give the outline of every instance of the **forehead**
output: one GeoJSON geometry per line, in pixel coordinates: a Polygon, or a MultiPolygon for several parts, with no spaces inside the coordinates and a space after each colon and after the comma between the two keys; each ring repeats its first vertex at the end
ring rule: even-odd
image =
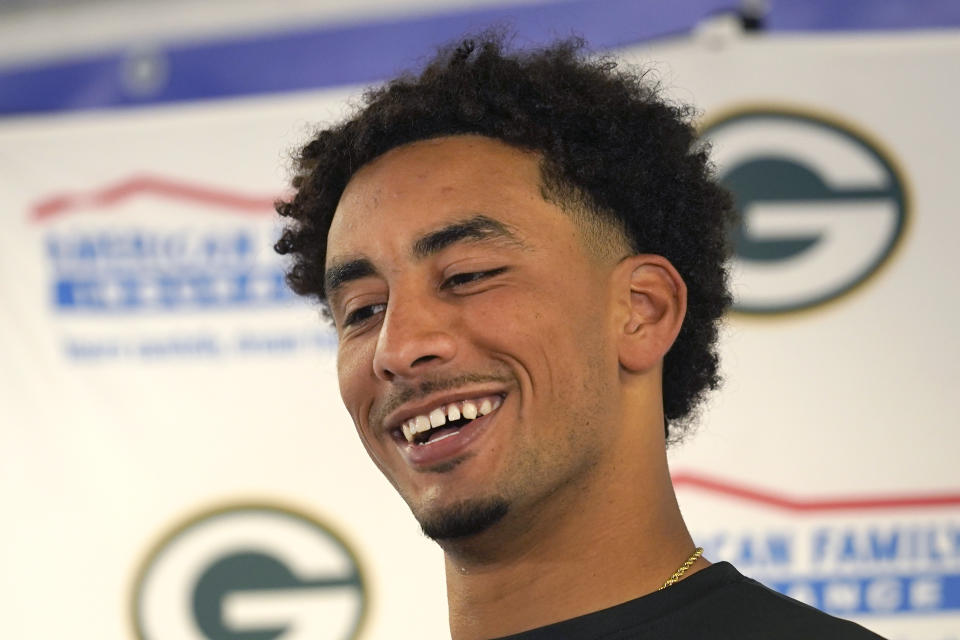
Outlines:
{"type": "Polygon", "coordinates": [[[451,220],[479,214],[506,221],[513,226],[530,225],[545,214],[539,209],[552,208],[543,200],[540,190],[539,156],[482,136],[456,136],[416,142],[390,151],[361,168],[348,183],[339,203],[328,235],[327,263],[340,256],[356,253],[375,255],[381,248],[380,239],[388,239],[394,242],[408,240],[451,220]]]}

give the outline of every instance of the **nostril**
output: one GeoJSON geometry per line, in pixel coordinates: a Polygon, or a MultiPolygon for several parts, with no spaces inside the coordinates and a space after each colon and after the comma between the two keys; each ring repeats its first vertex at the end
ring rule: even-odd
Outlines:
{"type": "Polygon", "coordinates": [[[426,355],[418,358],[412,362],[410,366],[414,367],[418,365],[426,363],[439,358],[439,356],[433,355],[426,355]]]}

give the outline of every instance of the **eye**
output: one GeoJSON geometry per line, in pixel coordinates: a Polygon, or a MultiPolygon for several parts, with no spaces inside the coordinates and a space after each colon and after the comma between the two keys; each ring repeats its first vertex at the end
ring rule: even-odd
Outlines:
{"type": "Polygon", "coordinates": [[[441,289],[453,288],[464,285],[487,279],[500,274],[506,271],[507,267],[502,267],[494,269],[483,271],[459,273],[448,277],[441,285],[441,289]]]}
{"type": "Polygon", "coordinates": [[[386,303],[377,303],[360,307],[348,313],[344,319],[343,326],[351,326],[363,323],[378,314],[383,312],[386,308],[386,303]]]}

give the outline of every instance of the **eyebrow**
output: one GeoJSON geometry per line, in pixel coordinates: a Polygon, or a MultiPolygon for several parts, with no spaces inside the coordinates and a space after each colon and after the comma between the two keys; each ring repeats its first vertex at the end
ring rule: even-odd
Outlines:
{"type": "Polygon", "coordinates": [[[515,234],[508,229],[506,225],[494,219],[478,214],[464,220],[458,221],[426,234],[415,242],[412,249],[414,259],[422,259],[439,252],[453,244],[464,241],[481,241],[493,239],[505,240],[521,248],[525,246],[515,234]]]}
{"type": "MultiPolygon", "coordinates": [[[[421,260],[437,253],[458,242],[471,241],[503,240],[521,248],[527,247],[505,224],[479,213],[464,220],[457,221],[425,234],[414,242],[411,253],[414,260],[421,260]]],[[[344,285],[354,280],[377,275],[379,271],[367,257],[357,257],[334,263],[326,269],[324,277],[324,287],[325,297],[329,300],[344,285]]]]}
{"type": "Polygon", "coordinates": [[[377,271],[370,260],[361,257],[335,263],[326,269],[324,277],[324,294],[328,300],[341,288],[348,282],[377,274],[377,271]]]}

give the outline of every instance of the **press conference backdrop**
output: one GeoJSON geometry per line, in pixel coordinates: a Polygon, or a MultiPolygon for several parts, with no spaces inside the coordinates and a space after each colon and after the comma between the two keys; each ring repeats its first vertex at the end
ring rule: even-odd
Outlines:
{"type": "Polygon", "coordinates": [[[440,552],[422,536],[400,500],[366,457],[336,393],[335,340],[315,307],[295,298],[282,283],[283,263],[271,250],[278,226],[273,200],[285,193],[289,152],[318,125],[347,113],[360,87],[427,58],[435,44],[505,18],[517,31],[519,45],[578,30],[598,48],[636,64],[652,65],[669,96],[701,107],[703,137],[713,144],[719,176],[735,192],[742,218],[733,273],[738,308],[728,317],[721,346],[726,384],[703,411],[696,435],[671,450],[672,469],[685,517],[711,560],[730,559],[747,575],[896,640],[948,640],[960,637],[960,481],[954,388],[960,383],[956,238],[960,33],[954,4],[930,2],[772,4],[763,32],[745,33],[724,15],[734,2],[675,2],[672,9],[621,2],[422,4],[384,14],[361,2],[355,16],[297,16],[297,29],[275,22],[264,33],[137,41],[124,48],[119,28],[99,50],[84,40],[99,8],[59,20],[55,34],[25,19],[0,69],[0,544],[2,637],[173,640],[442,638],[448,635],[440,552]],[[31,41],[30,28],[74,48],[58,57],[12,46],[31,41]]]}

